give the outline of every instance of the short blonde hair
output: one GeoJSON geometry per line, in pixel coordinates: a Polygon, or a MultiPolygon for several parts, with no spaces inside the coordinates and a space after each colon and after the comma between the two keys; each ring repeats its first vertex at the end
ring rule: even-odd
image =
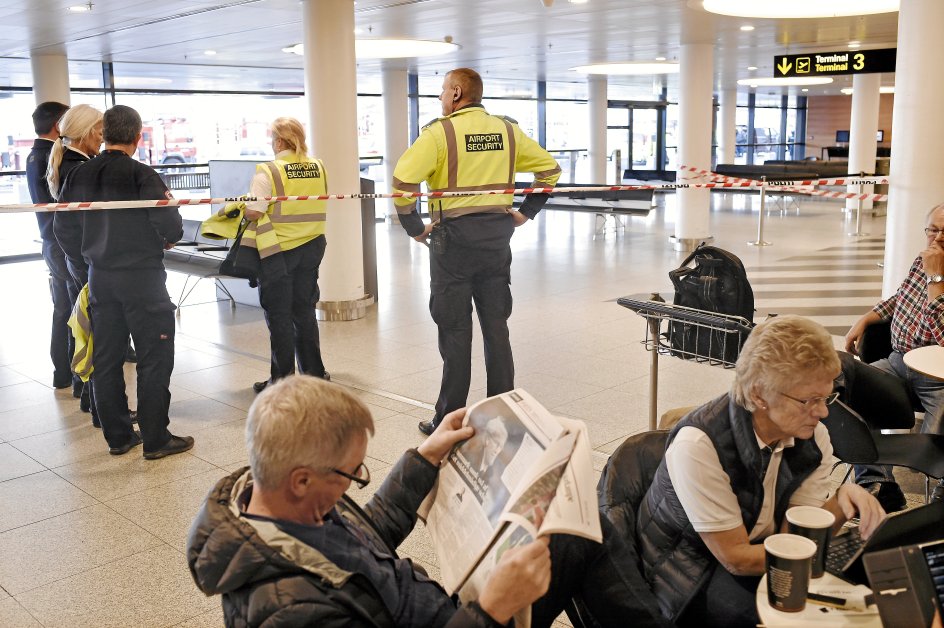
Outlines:
{"type": "Polygon", "coordinates": [[[293,375],[268,386],[256,399],[250,408],[246,428],[246,441],[253,478],[263,489],[274,490],[283,483],[293,469],[305,466],[327,470],[339,465],[353,439],[365,432],[373,436],[374,425],[370,412],[364,404],[338,385],[308,375],[293,375]]]}
{"type": "Polygon", "coordinates": [[[277,138],[289,145],[294,153],[302,155],[308,153],[305,137],[305,131],[301,122],[294,118],[290,117],[281,117],[272,122],[270,129],[273,139],[277,138]]]}
{"type": "Polygon", "coordinates": [[[735,378],[731,392],[737,404],[752,412],[756,409],[751,397],[752,392],[766,398],[790,386],[811,373],[829,373],[837,377],[841,367],[831,336],[821,325],[809,319],[793,315],[785,315],[768,319],[753,329],[742,349],[735,368],[735,378]]]}
{"type": "Polygon", "coordinates": [[[58,199],[60,190],[60,168],[66,146],[80,144],[85,137],[90,133],[97,124],[103,121],[103,113],[87,104],[80,104],[67,110],[59,122],[60,136],[55,142],[51,150],[47,167],[46,178],[49,190],[54,199],[58,199]]]}

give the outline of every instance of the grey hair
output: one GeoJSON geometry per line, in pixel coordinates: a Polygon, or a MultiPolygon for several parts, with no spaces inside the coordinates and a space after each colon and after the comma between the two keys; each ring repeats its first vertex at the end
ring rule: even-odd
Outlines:
{"type": "Polygon", "coordinates": [[[122,105],[116,105],[104,112],[103,137],[106,144],[117,145],[125,145],[138,143],[138,134],[142,131],[143,125],[139,113],[133,108],[122,105]]]}
{"type": "Polygon", "coordinates": [[[249,410],[246,428],[246,440],[252,474],[255,482],[264,490],[274,490],[284,482],[293,469],[306,466],[318,469],[330,469],[339,465],[355,437],[366,433],[374,435],[374,423],[368,408],[340,386],[306,375],[293,375],[268,386],[255,400],[249,410]]]}
{"type": "Polygon", "coordinates": [[[823,326],[809,319],[792,315],[773,317],[756,326],[752,331],[742,349],[735,368],[735,377],[731,392],[737,404],[752,412],[757,409],[752,398],[752,393],[768,398],[808,374],[828,372],[834,377],[838,375],[841,367],[831,336],[823,326]]]}

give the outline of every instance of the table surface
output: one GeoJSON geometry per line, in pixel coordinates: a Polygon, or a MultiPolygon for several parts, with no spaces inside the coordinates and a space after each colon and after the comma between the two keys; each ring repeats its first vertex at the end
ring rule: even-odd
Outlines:
{"type": "Polygon", "coordinates": [[[921,347],[908,352],[904,356],[904,362],[910,368],[931,377],[944,380],[944,347],[937,345],[930,345],[932,346],[921,347]]]}
{"type": "MultiPolygon", "coordinates": [[[[761,580],[757,590],[756,603],[761,621],[766,627],[809,625],[872,628],[881,628],[882,624],[878,612],[877,606],[871,605],[863,611],[848,611],[807,602],[805,609],[797,613],[789,613],[773,609],[768,603],[766,579],[766,574],[761,580]]],[[[863,596],[872,591],[864,585],[853,585],[838,578],[827,572],[821,578],[811,580],[809,591],[839,597],[849,597],[853,594],[863,596]]]]}

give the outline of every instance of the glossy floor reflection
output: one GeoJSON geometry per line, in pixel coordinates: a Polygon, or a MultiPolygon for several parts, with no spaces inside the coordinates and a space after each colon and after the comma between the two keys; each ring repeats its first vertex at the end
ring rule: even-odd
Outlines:
{"type": "MultiPolygon", "coordinates": [[[[68,391],[53,391],[47,350],[50,304],[44,266],[36,262],[0,265],[0,278],[8,296],[0,317],[4,329],[0,352],[0,626],[221,626],[220,599],[204,597],[193,585],[183,557],[186,534],[197,507],[216,479],[247,462],[242,436],[246,412],[253,399],[251,384],[268,376],[268,337],[260,309],[217,302],[211,283],[203,281],[180,311],[172,392],[172,430],[196,437],[196,448],[185,454],[147,463],[136,453],[114,458],[68,391]]],[[[668,195],[648,218],[624,218],[622,228],[581,213],[547,212],[518,231],[514,240],[512,339],[519,383],[555,412],[588,422],[597,468],[625,437],[648,428],[650,357],[642,345],[645,321],[614,302],[621,295],[670,289],[667,273],[683,259],[666,244],[675,218],[675,197],[668,195]]],[[[430,417],[441,374],[435,327],[429,317],[427,251],[394,226],[377,226],[379,302],[362,321],[322,324],[325,362],[335,381],[350,388],[368,404],[378,424],[367,460],[374,479],[367,491],[351,490],[365,500],[403,450],[421,442],[416,421],[430,417]]],[[[714,195],[711,228],[715,244],[739,255],[747,266],[760,313],[798,313],[814,317],[839,335],[880,296],[884,218],[866,218],[869,238],[849,238],[851,220],[836,202],[804,201],[798,210],[770,212],[765,235],[772,247],[748,247],[756,235],[756,200],[746,194],[714,195]]],[[[666,357],[660,360],[658,411],[701,403],[727,389],[732,372],[666,357]]],[[[421,525],[402,549],[435,575],[437,560],[421,525]]],[[[477,334],[470,402],[484,397],[485,377],[480,340],[477,334]]],[[[168,281],[171,294],[178,295],[185,278],[173,272],[168,281]]],[[[125,370],[133,403],[134,371],[125,370]]]]}

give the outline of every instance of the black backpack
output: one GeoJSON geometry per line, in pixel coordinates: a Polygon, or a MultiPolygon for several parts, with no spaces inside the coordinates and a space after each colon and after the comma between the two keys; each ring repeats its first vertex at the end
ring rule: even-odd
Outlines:
{"type": "Polygon", "coordinates": [[[737,316],[746,319],[746,324],[710,316],[699,322],[697,313],[680,312],[675,321],[670,319],[667,335],[671,355],[687,359],[718,361],[730,365],[735,362],[753,324],[754,296],[743,265],[738,257],[722,249],[702,244],[686,258],[679,268],[668,273],[675,289],[674,304],[705,312],[737,316]]]}

